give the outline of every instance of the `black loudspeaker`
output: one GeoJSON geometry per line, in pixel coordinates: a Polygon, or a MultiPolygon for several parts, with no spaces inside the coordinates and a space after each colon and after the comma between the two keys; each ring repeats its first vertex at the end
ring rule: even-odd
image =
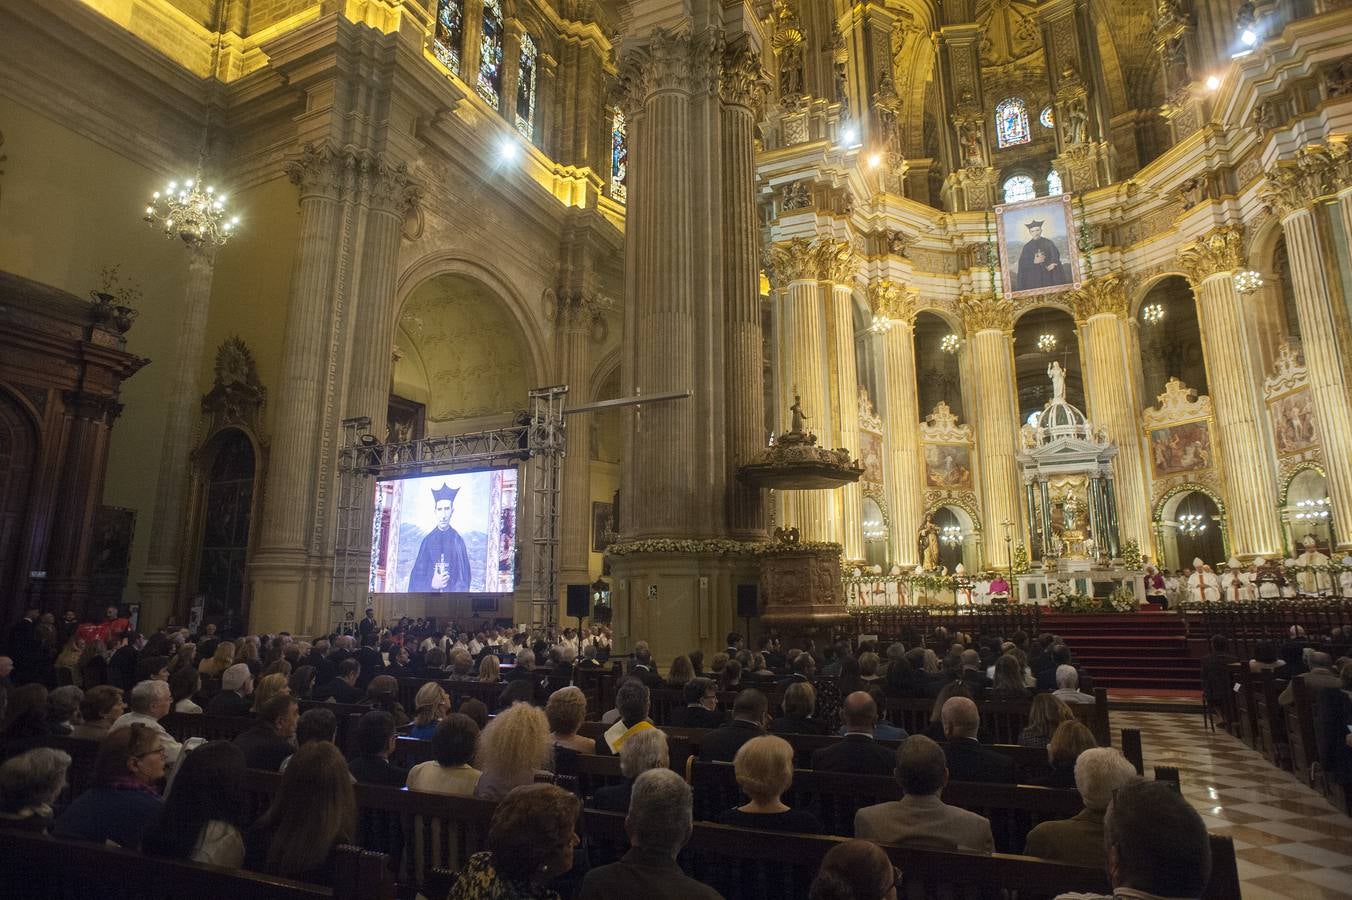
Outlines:
{"type": "Polygon", "coordinates": [[[582,618],[588,616],[589,589],[587,585],[571,584],[566,587],[566,616],[572,618],[582,618]]]}
{"type": "Polygon", "coordinates": [[[738,618],[750,618],[758,615],[758,584],[738,584],[737,589],[737,610],[736,614],[738,618]]]}

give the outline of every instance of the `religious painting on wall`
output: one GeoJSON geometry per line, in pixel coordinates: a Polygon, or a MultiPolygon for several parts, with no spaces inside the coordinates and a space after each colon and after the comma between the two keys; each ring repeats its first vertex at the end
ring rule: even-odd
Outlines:
{"type": "Polygon", "coordinates": [[[420,440],[425,436],[425,405],[392,394],[389,398],[387,418],[387,432],[384,443],[403,443],[420,440]]]}
{"type": "Polygon", "coordinates": [[[1015,298],[1077,289],[1081,283],[1070,194],[996,206],[996,220],[1003,287],[1006,296],[1015,298]]]}
{"type": "Polygon", "coordinates": [[[1308,389],[1302,388],[1271,401],[1270,408],[1274,439],[1279,456],[1297,454],[1316,446],[1321,442],[1310,396],[1308,389]]]}
{"type": "Polygon", "coordinates": [[[609,547],[615,531],[613,517],[614,504],[608,502],[592,501],[592,551],[602,553],[609,547]]]}
{"type": "Polygon", "coordinates": [[[94,528],[94,540],[91,558],[91,584],[92,602],[99,606],[120,604],[128,576],[130,552],[135,528],[136,511],[132,509],[100,505],[95,513],[94,528]]]}
{"type": "Polygon", "coordinates": [[[865,468],[861,480],[866,483],[883,484],[883,436],[871,431],[860,431],[860,449],[859,458],[865,468]]]}
{"type": "Polygon", "coordinates": [[[963,445],[926,444],[924,448],[926,483],[927,488],[946,490],[973,490],[973,481],[969,446],[963,445]]]}
{"type": "Polygon", "coordinates": [[[1153,430],[1149,433],[1154,474],[1159,477],[1211,467],[1212,451],[1207,423],[1203,420],[1153,430]]]}

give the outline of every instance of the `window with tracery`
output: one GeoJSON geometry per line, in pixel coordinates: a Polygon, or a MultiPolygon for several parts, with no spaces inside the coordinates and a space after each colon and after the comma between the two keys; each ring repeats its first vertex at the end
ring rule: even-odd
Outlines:
{"type": "Polygon", "coordinates": [[[626,120],[621,110],[617,109],[613,113],[612,126],[612,164],[610,184],[610,197],[621,202],[626,201],[627,145],[626,120]]]}
{"type": "Polygon", "coordinates": [[[1049,196],[1057,196],[1064,192],[1060,175],[1055,169],[1049,171],[1047,178],[1048,192],[1049,196]]]}
{"type": "Polygon", "coordinates": [[[1034,181],[1029,175],[1016,175],[1007,179],[1003,185],[1004,203],[1013,203],[1036,198],[1036,191],[1034,181]]]}
{"type": "Polygon", "coordinates": [[[454,73],[459,74],[464,32],[464,17],[463,0],[438,0],[433,46],[435,56],[454,73]]]}
{"type": "Polygon", "coordinates": [[[479,94],[495,109],[500,109],[503,57],[503,15],[500,0],[483,0],[483,17],[480,41],[480,57],[477,87],[479,94]]]}
{"type": "Polygon", "coordinates": [[[516,128],[527,140],[534,141],[534,119],[537,91],[538,50],[534,40],[529,33],[523,33],[521,39],[516,106],[516,128]]]}
{"type": "Polygon", "coordinates": [[[1016,97],[1003,100],[996,106],[996,129],[998,146],[1002,148],[1030,142],[1031,138],[1029,117],[1025,100],[1016,97]]]}

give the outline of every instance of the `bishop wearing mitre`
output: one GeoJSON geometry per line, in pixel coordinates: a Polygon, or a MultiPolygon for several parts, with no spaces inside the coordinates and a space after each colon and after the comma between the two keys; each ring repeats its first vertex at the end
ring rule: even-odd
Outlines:
{"type": "Polygon", "coordinates": [[[1189,602],[1213,602],[1221,599],[1220,585],[1219,580],[1210,567],[1205,565],[1200,558],[1193,558],[1193,571],[1188,577],[1189,602]]]}

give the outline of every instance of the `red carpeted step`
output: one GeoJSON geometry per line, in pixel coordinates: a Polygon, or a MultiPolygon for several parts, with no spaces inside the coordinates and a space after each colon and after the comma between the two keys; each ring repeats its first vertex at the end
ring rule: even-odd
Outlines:
{"type": "Polygon", "coordinates": [[[1076,658],[1092,675],[1096,684],[1114,689],[1191,691],[1197,689],[1200,673],[1199,662],[1190,651],[1188,634],[1182,619],[1176,615],[1151,608],[1136,613],[1080,615],[1043,612],[1040,626],[1043,631],[1056,634],[1070,646],[1076,658]]]}

